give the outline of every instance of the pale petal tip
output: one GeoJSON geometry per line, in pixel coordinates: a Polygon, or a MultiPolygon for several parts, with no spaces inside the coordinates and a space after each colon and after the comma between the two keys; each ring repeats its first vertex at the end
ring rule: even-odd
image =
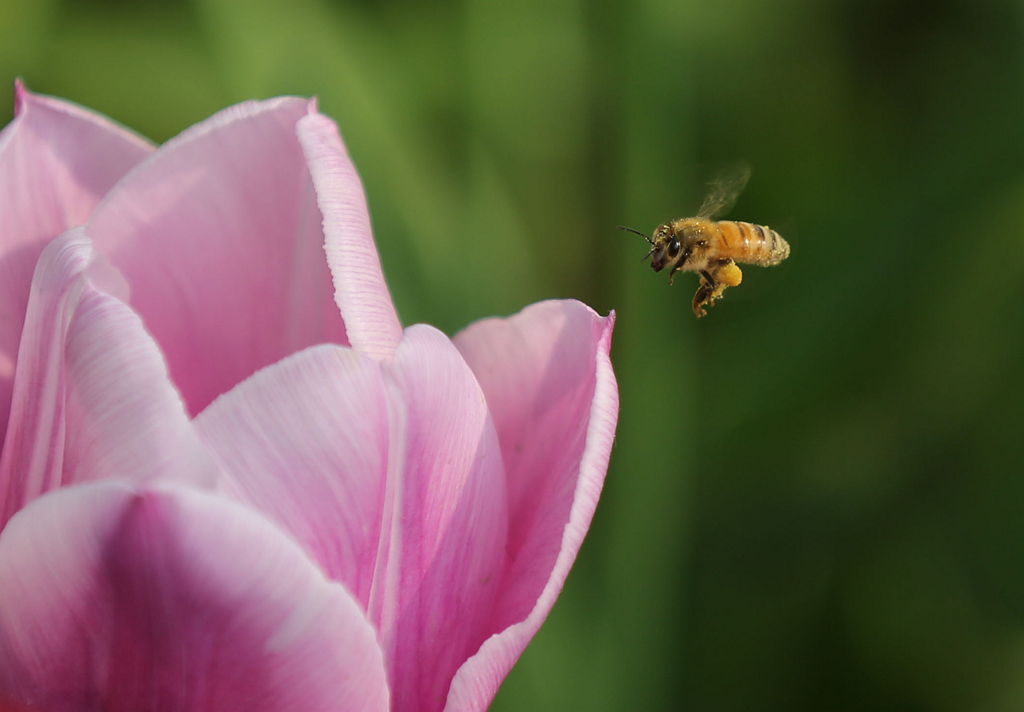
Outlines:
{"type": "Polygon", "coordinates": [[[310,98],[308,104],[307,113],[310,115],[319,114],[319,97],[315,95],[310,98]]]}
{"type": "Polygon", "coordinates": [[[21,114],[24,108],[29,93],[22,78],[17,76],[14,81],[14,115],[17,116],[21,114]]]}
{"type": "Polygon", "coordinates": [[[613,309],[609,311],[608,316],[601,318],[605,326],[605,338],[610,341],[616,322],[617,316],[616,311],[613,309]]]}

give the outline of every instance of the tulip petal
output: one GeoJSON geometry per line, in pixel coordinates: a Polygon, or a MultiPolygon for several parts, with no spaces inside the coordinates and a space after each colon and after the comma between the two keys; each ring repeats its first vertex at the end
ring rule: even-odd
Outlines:
{"type": "Polygon", "coordinates": [[[181,391],[191,413],[195,413],[255,371],[309,345],[326,342],[346,343],[344,324],[332,299],[331,276],[325,260],[321,217],[305,157],[296,135],[296,122],[309,111],[309,100],[288,97],[262,102],[248,102],[224,110],[173,139],[123,179],[96,210],[88,226],[97,247],[123,273],[131,287],[131,303],[163,349],[174,381],[181,391]]]}
{"type": "Polygon", "coordinates": [[[327,117],[317,113],[312,113],[298,122],[298,135],[309,162],[318,202],[322,214],[328,264],[332,273],[335,289],[335,299],[346,324],[348,338],[352,346],[378,358],[389,358],[402,338],[402,330],[383,275],[370,224],[370,219],[361,181],[341,140],[336,124],[327,117]]]}
{"type": "Polygon", "coordinates": [[[36,500],[16,516],[0,536],[0,700],[13,705],[64,712],[99,708],[108,712],[274,710],[387,710],[388,699],[383,658],[372,627],[342,586],[326,580],[295,543],[257,513],[216,495],[170,485],[139,488],[114,481],[68,488],[36,500]]]}
{"type": "Polygon", "coordinates": [[[18,80],[15,87],[16,118],[0,133],[0,439],[2,443],[8,419],[15,361],[22,330],[30,283],[38,257],[47,242],[71,227],[84,223],[99,200],[119,178],[154,149],[148,142],[100,116],[68,102],[31,93],[18,80]]]}
{"type": "Polygon", "coordinates": [[[110,477],[189,477],[195,484],[212,483],[217,469],[191,427],[180,397],[170,382],[162,356],[138,318],[123,302],[98,288],[98,284],[116,292],[116,273],[97,258],[82,228],[76,228],[50,243],[41,255],[33,281],[15,377],[10,426],[0,459],[0,527],[30,500],[60,486],[110,477]]]}
{"type": "Polygon", "coordinates": [[[295,535],[329,573],[344,582],[367,610],[377,628],[388,661],[395,709],[441,709],[454,671],[486,639],[505,561],[504,548],[507,526],[505,481],[496,434],[478,383],[448,338],[433,328],[418,325],[407,330],[392,360],[380,361],[350,350],[328,347],[310,349],[261,372],[215,402],[196,418],[195,426],[228,473],[238,481],[236,496],[264,511],[295,535]]]}
{"type": "Polygon", "coordinates": [[[377,625],[393,674],[393,699],[399,709],[439,710],[443,706],[453,674],[486,637],[502,578],[508,529],[507,493],[496,432],[479,384],[448,338],[433,328],[421,325],[408,328],[393,361],[383,364],[392,379],[392,414],[405,413],[392,431],[404,434],[392,442],[391,461],[402,466],[390,468],[386,498],[386,517],[377,577],[379,587],[370,600],[370,615],[377,625]]]}
{"type": "Polygon", "coordinates": [[[506,675],[547,616],[562,587],[593,516],[605,477],[617,419],[618,392],[609,354],[614,315],[603,319],[578,301],[551,301],[533,305],[510,319],[489,319],[474,324],[456,336],[455,342],[478,377],[498,427],[509,484],[509,564],[494,621],[493,636],[462,666],[453,680],[446,710],[485,710],[506,675]]]}
{"type": "Polygon", "coordinates": [[[314,346],[261,371],[215,401],[194,419],[195,430],[217,456],[227,472],[221,483],[225,494],[253,506],[291,533],[331,578],[343,582],[364,607],[369,599],[380,532],[388,462],[389,422],[384,378],[377,361],[352,349],[331,345],[314,346]]]}

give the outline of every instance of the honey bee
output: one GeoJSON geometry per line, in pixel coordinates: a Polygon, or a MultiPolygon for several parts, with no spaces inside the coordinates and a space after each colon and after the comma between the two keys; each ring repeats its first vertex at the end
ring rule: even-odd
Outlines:
{"type": "Polygon", "coordinates": [[[699,285],[691,304],[696,318],[706,316],[705,306],[713,306],[723,295],[726,288],[738,286],[742,281],[742,272],[736,263],[752,264],[766,267],[778,264],[790,255],[790,246],[777,232],[766,226],[746,222],[712,219],[731,207],[749,179],[749,168],[742,166],[716,179],[709,187],[708,193],[696,216],[676,219],[659,225],[650,236],[632,228],[621,226],[619,228],[643,236],[652,247],[643,259],[651,258],[651,266],[656,272],[668,267],[670,271],[669,284],[673,283],[676,272],[685,270],[699,273],[699,285]]]}

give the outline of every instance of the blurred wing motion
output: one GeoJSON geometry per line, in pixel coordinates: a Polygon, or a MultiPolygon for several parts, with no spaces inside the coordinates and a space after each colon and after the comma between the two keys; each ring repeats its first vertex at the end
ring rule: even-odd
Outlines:
{"type": "Polygon", "coordinates": [[[724,171],[708,184],[708,192],[697,214],[698,217],[712,218],[725,212],[731,208],[747,183],[751,174],[750,166],[745,163],[740,163],[724,171]]]}

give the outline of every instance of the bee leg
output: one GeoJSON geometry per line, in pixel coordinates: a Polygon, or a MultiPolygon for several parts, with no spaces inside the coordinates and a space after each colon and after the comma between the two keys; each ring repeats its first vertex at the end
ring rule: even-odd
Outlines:
{"type": "Polygon", "coordinates": [[[715,301],[721,296],[726,286],[707,271],[701,271],[701,284],[705,286],[709,292],[706,300],[709,306],[714,306],[715,301]]]}
{"type": "Polygon", "coordinates": [[[693,310],[696,317],[700,318],[707,315],[707,311],[703,308],[705,305],[714,306],[715,292],[717,285],[712,276],[707,271],[703,270],[699,272],[701,277],[699,286],[693,298],[693,310]]]}
{"type": "Polygon", "coordinates": [[[703,307],[708,302],[711,295],[711,291],[707,285],[702,282],[695,294],[693,300],[693,311],[696,317],[700,318],[707,315],[707,311],[703,307]]]}
{"type": "Polygon", "coordinates": [[[707,311],[702,307],[707,306],[714,306],[717,299],[721,297],[727,285],[721,283],[715,280],[711,273],[703,269],[699,274],[701,275],[700,285],[694,296],[693,305],[694,314],[699,318],[707,315],[707,311]]]}
{"type": "Polygon", "coordinates": [[[691,254],[691,250],[687,249],[677,261],[670,274],[669,281],[670,286],[673,284],[676,273],[683,270],[685,265],[691,254]]]}

